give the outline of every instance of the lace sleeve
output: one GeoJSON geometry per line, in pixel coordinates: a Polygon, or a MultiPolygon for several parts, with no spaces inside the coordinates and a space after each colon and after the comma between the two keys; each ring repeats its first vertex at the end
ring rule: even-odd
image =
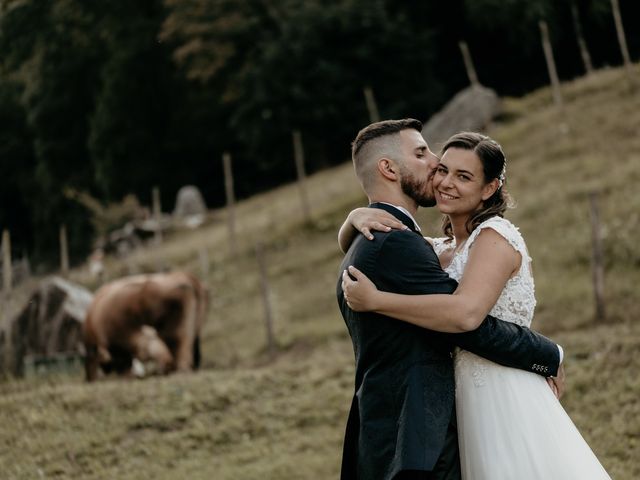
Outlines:
{"type": "Polygon", "coordinates": [[[522,257],[522,263],[521,268],[527,266],[527,268],[532,259],[529,255],[523,238],[519,231],[519,229],[508,220],[501,217],[496,216],[486,220],[477,227],[471,234],[467,243],[466,248],[470,248],[474,241],[478,237],[482,230],[489,228],[495,231],[505,239],[522,257]]]}

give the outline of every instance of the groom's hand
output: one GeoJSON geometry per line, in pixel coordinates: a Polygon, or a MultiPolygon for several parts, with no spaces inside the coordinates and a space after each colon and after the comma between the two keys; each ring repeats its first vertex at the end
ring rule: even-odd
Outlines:
{"type": "Polygon", "coordinates": [[[555,396],[560,399],[564,393],[565,389],[565,379],[566,377],[563,364],[561,364],[558,369],[558,374],[554,377],[549,377],[546,379],[555,396]]]}

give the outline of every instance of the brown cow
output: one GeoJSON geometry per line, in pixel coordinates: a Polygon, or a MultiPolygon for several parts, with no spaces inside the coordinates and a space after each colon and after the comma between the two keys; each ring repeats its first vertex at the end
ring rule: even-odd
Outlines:
{"type": "Polygon", "coordinates": [[[187,371],[199,367],[200,361],[199,333],[206,315],[207,303],[207,291],[196,277],[184,272],[141,275],[122,278],[102,286],[97,292],[89,308],[83,328],[83,334],[86,351],[85,367],[87,382],[97,379],[99,366],[106,374],[112,371],[122,374],[130,374],[133,359],[155,362],[158,373],[167,373],[174,370],[187,371]]]}

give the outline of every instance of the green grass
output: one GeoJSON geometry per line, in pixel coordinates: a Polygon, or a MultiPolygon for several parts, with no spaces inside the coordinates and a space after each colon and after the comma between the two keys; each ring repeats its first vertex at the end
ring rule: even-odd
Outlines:
{"type": "MultiPolygon", "coordinates": [[[[1,478],[172,479],[324,479],[338,476],[343,431],[353,388],[353,352],[333,294],[341,256],[336,243],[337,229],[349,209],[365,202],[349,163],[309,177],[308,189],[313,211],[313,223],[304,224],[296,185],[290,185],[250,198],[237,206],[237,257],[230,259],[224,211],[213,212],[207,225],[199,230],[172,235],[157,249],[135,252],[126,262],[108,259],[107,277],[170,266],[200,272],[199,251],[205,251],[211,262],[206,280],[212,292],[212,306],[203,333],[204,368],[199,373],[138,381],[110,380],[85,386],[79,373],[45,379],[13,380],[0,384],[0,466],[1,478]],[[265,244],[278,353],[273,358],[267,353],[264,317],[254,245],[259,241],[265,244]]],[[[535,326],[565,347],[568,391],[562,403],[614,479],[629,480],[640,477],[640,377],[639,273],[640,249],[636,237],[640,231],[640,93],[629,91],[621,70],[615,69],[562,85],[567,107],[562,116],[553,108],[550,91],[545,88],[521,99],[506,99],[502,119],[489,133],[503,144],[508,157],[508,186],[519,206],[507,214],[522,230],[533,258],[538,302],[535,326]],[[590,266],[590,231],[587,193],[598,190],[605,238],[607,321],[599,325],[594,321],[590,266]]],[[[418,219],[430,234],[437,234],[438,212],[423,210],[418,219]]],[[[95,289],[96,284],[79,269],[71,277],[95,289]]],[[[27,296],[26,287],[11,304],[15,310],[27,296]]]]}

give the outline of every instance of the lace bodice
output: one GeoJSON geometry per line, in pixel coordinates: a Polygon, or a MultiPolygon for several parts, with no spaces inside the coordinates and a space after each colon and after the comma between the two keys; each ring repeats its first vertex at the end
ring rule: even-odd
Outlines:
{"type": "MultiPolygon", "coordinates": [[[[534,292],[534,284],[530,265],[531,261],[524,240],[516,227],[510,221],[497,216],[484,221],[473,231],[464,245],[454,256],[449,266],[444,269],[451,277],[458,281],[462,278],[469,254],[469,250],[475,240],[483,229],[491,228],[507,240],[512,247],[523,257],[518,273],[507,282],[499,298],[489,314],[497,318],[523,326],[530,327],[536,303],[534,292]]],[[[448,243],[446,238],[436,238],[431,240],[438,256],[444,251],[451,248],[455,248],[455,239],[448,243]]]]}

